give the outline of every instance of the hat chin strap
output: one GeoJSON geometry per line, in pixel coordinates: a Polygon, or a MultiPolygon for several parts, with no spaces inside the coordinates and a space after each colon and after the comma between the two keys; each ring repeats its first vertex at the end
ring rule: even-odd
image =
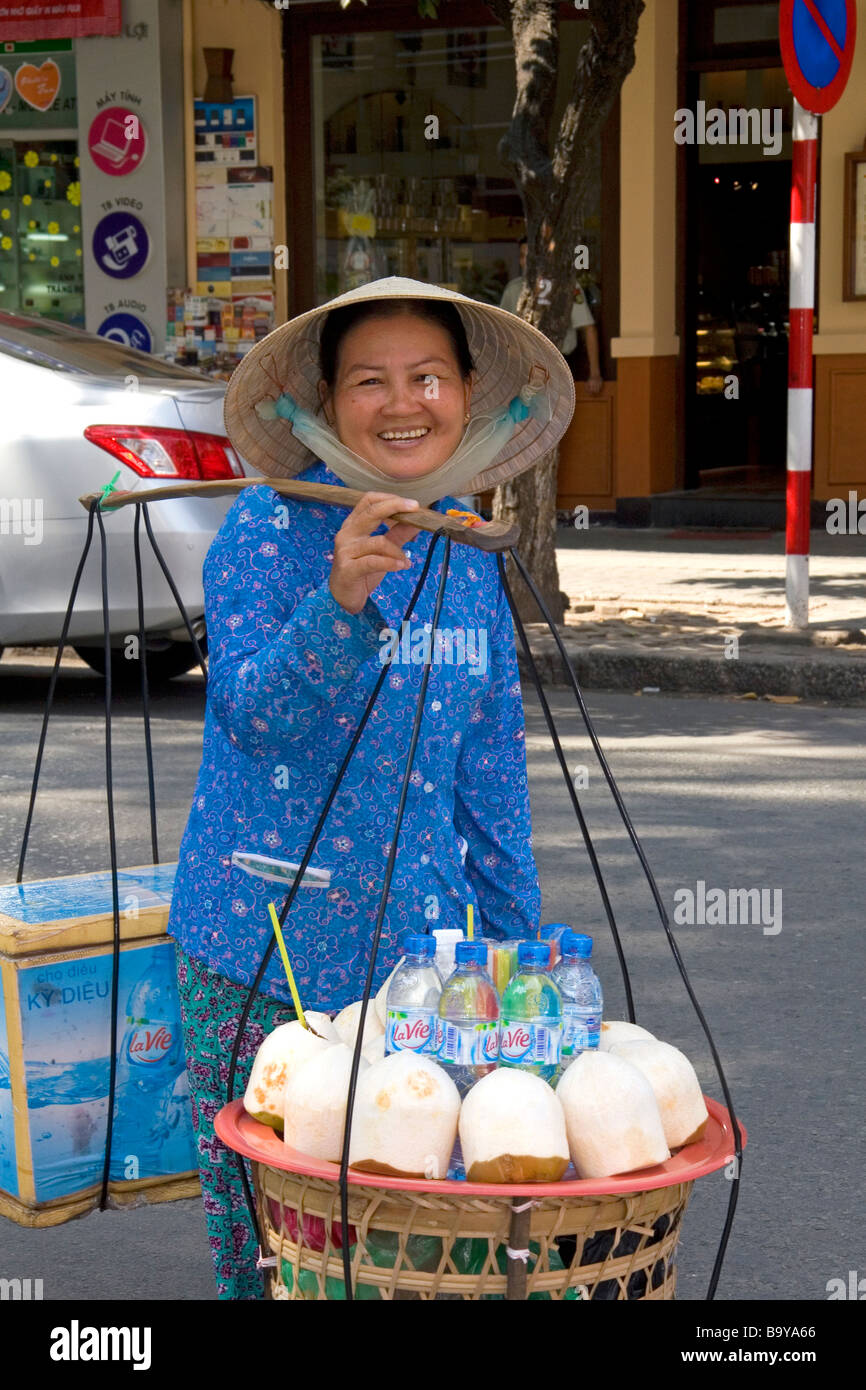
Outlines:
{"type": "Polygon", "coordinates": [[[387,491],[406,498],[413,498],[425,506],[448,495],[460,496],[471,481],[485,470],[509,441],[517,425],[529,417],[550,418],[549,400],[542,383],[529,383],[502,409],[473,416],[465,429],[456,449],[441,465],[415,478],[394,477],[378,469],[342,443],[329,425],[301,407],[288,393],[283,393],[274,401],[268,400],[257,403],[255,410],[261,419],[285,418],[290,422],[293,434],[318,458],[325,462],[346,485],[365,491],[387,491]]]}

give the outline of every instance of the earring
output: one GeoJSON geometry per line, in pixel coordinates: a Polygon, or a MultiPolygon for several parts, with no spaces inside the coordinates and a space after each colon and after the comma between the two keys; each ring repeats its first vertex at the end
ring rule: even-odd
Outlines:
{"type": "Polygon", "coordinates": [[[468,424],[470,420],[470,415],[468,411],[464,416],[464,424],[468,424]]]}

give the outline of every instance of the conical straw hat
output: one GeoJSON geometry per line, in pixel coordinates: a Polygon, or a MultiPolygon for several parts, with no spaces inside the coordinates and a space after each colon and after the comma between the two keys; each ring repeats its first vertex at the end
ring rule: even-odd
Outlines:
{"type": "Polygon", "coordinates": [[[468,298],[452,290],[402,277],[388,277],[360,286],[298,316],[269,333],[245,357],[230,379],[224,403],[225,427],[235,449],[265,475],[291,478],[309,466],[315,456],[293,433],[288,419],[260,419],[255,406],[286,392],[312,414],[320,404],[317,387],[320,379],[319,340],[325,317],[331,309],[372,300],[413,299],[445,300],[454,303],[463,321],[476,372],[470,407],[472,414],[505,408],[528,382],[533,367],[542,367],[547,374],[546,392],[550,408],[517,424],[509,441],[482,472],[462,483],[461,491],[478,492],[494,487],[526,470],[557,444],[572,418],[575,396],[572,375],[560,352],[543,333],[505,309],[468,298]]]}

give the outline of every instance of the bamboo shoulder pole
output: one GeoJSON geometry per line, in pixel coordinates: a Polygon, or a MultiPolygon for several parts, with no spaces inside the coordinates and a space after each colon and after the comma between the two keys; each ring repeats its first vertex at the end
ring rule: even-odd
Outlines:
{"type": "MultiPolygon", "coordinates": [[[[272,477],[197,481],[186,480],[151,489],[136,491],[114,491],[105,496],[99,509],[104,513],[127,505],[155,502],[183,496],[217,497],[235,495],[252,486],[267,486],[280,495],[352,509],[365,494],[355,489],[272,477]]],[[[391,521],[404,522],[431,533],[444,532],[453,540],[489,552],[505,551],[515,546],[519,538],[519,527],[496,521],[467,524],[458,517],[424,508],[415,511],[395,513],[391,521]]],[[[99,491],[79,497],[80,504],[87,510],[103,495],[99,491]]]]}

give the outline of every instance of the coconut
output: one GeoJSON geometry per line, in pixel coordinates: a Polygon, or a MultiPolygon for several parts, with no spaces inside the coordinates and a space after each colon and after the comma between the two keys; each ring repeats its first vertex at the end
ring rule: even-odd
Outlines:
{"type": "Polygon", "coordinates": [[[282,1130],[285,1086],[291,1074],[305,1061],[317,1053],[334,1046],[337,1040],[331,1021],[326,1014],[312,1012],[304,1014],[309,1025],[305,1028],[297,1019],[279,1026],[265,1038],[256,1055],[244,1096],[244,1108],[256,1119],[278,1130],[282,1130]]]}
{"type": "Polygon", "coordinates": [[[365,1045],[362,1049],[362,1056],[369,1064],[373,1064],[383,1059],[385,1055],[385,1034],[380,1034],[365,1045]]]}
{"type": "Polygon", "coordinates": [[[460,1098],[453,1080],[441,1066],[429,1057],[402,1049],[373,1064],[360,1080],[356,1092],[350,1148],[350,1165],[357,1169],[410,1178],[445,1178],[457,1132],[460,1098]]]}
{"type": "Polygon", "coordinates": [[[557,1085],[556,1093],[564,1109],[571,1156],[580,1178],[599,1178],[624,1173],[663,1162],[670,1156],[656,1099],[649,1082],[640,1070],[619,1056],[594,1050],[582,1052],[568,1068],[557,1085]]]}
{"type": "Polygon", "coordinates": [[[636,1024],[624,1021],[602,1021],[600,1032],[600,1042],[599,1046],[601,1051],[608,1051],[617,1043],[640,1039],[651,1040],[656,1036],[647,1030],[636,1024]]]}
{"type": "Polygon", "coordinates": [[[387,1010],[386,1005],[387,997],[387,993],[394,976],[402,963],[402,957],[378,991],[375,998],[375,1011],[384,1031],[387,1026],[387,1010]]]}
{"type": "Polygon", "coordinates": [[[481,1182],[556,1182],[562,1177],[569,1163],[569,1150],[562,1104],[547,1082],[534,1074],[511,1068],[502,1068],[489,1073],[475,1083],[464,1098],[459,1119],[459,1134],[467,1180],[481,1182]]]}
{"type": "Polygon", "coordinates": [[[696,1142],[702,1137],[709,1117],[696,1073],[689,1059],[676,1047],[658,1040],[636,1040],[615,1044],[611,1050],[612,1055],[619,1056],[640,1070],[652,1087],[659,1109],[668,1146],[672,1149],[696,1142]]]}
{"type": "MultiPolygon", "coordinates": [[[[306,1155],[333,1162],[339,1161],[342,1152],[348,1091],[354,1050],[344,1044],[339,1043],[312,1056],[292,1074],[286,1085],[284,1103],[284,1142],[306,1155]]],[[[359,1063],[359,1076],[368,1069],[369,1064],[362,1058],[359,1063]]]]}
{"type": "MultiPolygon", "coordinates": [[[[341,1041],[350,1047],[354,1047],[357,1035],[361,1009],[363,1000],[352,1003],[337,1014],[333,1025],[341,1041]]],[[[384,1033],[384,1027],[379,1019],[371,1000],[368,1005],[365,1021],[363,1041],[362,1046],[365,1046],[376,1037],[384,1033]]]]}

